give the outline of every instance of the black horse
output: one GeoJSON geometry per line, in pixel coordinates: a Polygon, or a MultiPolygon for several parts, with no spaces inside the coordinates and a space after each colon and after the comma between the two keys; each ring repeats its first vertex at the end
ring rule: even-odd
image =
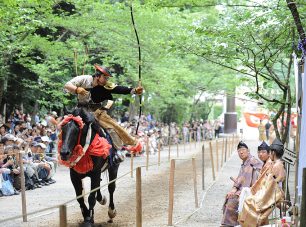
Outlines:
{"type": "MultiPolygon", "coordinates": [[[[61,160],[68,163],[74,155],[73,153],[76,147],[82,146],[83,150],[91,145],[97,134],[101,137],[108,138],[108,141],[111,143],[110,137],[102,130],[92,114],[87,111],[83,108],[75,108],[70,115],[66,118],[66,123],[63,119],[61,138],[61,147],[59,147],[59,152],[61,160]],[[90,126],[91,128],[91,134],[90,131],[90,126]],[[80,117],[82,121],[80,122],[80,117]]],[[[100,186],[102,167],[104,171],[107,167],[109,174],[109,180],[111,181],[117,178],[117,175],[119,164],[115,165],[108,165],[108,158],[104,158],[101,156],[96,156],[90,155],[91,160],[93,165],[90,171],[81,173],[72,166],[76,163],[70,163],[70,177],[76,193],[76,196],[81,196],[83,188],[81,180],[88,176],[91,180],[91,190],[99,187],[100,186]]],[[[78,199],[84,220],[84,224],[87,226],[91,226],[94,222],[94,207],[97,200],[102,205],[106,204],[106,197],[101,195],[100,189],[96,191],[89,194],[88,201],[89,207],[88,209],[84,201],[84,196],[78,199]]],[[[114,182],[108,185],[109,197],[109,207],[108,214],[110,219],[109,222],[116,216],[116,212],[113,200],[113,195],[116,186],[114,182]]]]}

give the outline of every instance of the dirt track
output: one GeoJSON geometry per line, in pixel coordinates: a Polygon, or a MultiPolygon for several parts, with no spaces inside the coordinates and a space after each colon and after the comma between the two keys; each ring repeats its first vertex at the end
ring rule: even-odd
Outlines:
{"type": "MultiPolygon", "coordinates": [[[[161,151],[161,165],[150,166],[148,171],[142,167],[142,188],[143,226],[167,226],[168,222],[168,194],[169,176],[168,147],[161,151]]],[[[198,191],[198,199],[200,204],[203,193],[201,182],[201,143],[194,144],[179,147],[179,158],[188,160],[176,160],[174,206],[173,223],[176,223],[191,214],[195,209],[191,158],[196,156],[198,191]]],[[[135,171],[133,179],[128,175],[118,180],[114,197],[117,214],[113,224],[107,224],[107,206],[102,207],[100,204],[96,204],[95,211],[95,220],[96,226],[135,226],[135,171]]],[[[54,178],[57,183],[41,188],[26,192],[27,198],[27,213],[36,211],[42,208],[52,207],[63,203],[75,197],[75,193],[69,178],[69,172],[67,168],[60,165],[54,178]]],[[[53,209],[45,212],[43,217],[41,213],[29,216],[27,223],[23,223],[21,219],[5,223],[5,226],[59,226],[58,216],[59,217],[58,209],[53,209]]],[[[6,207],[6,211],[0,213],[0,219],[2,219],[21,214],[21,196],[1,197],[0,200],[1,207],[6,207]]],[[[81,213],[77,202],[68,203],[67,213],[69,226],[78,226],[82,219],[81,213]]],[[[209,148],[207,141],[205,144],[205,180],[206,188],[212,181],[212,177],[209,148]]],[[[125,162],[119,167],[119,177],[130,171],[130,158],[127,158],[125,162]]],[[[134,167],[145,165],[146,161],[146,156],[134,158],[134,167]]],[[[171,158],[177,158],[177,153],[176,146],[171,146],[171,158]]],[[[150,164],[157,163],[157,154],[150,156],[150,164]]],[[[86,192],[89,192],[89,179],[85,179],[86,192]]],[[[222,143],[219,144],[219,163],[220,165],[222,143]]],[[[195,223],[190,226],[204,226],[203,223],[195,223]]],[[[216,208],[216,215],[220,216],[221,210],[216,208]]],[[[107,189],[101,192],[108,196],[107,189]]],[[[102,185],[107,181],[104,175],[102,185]]]]}

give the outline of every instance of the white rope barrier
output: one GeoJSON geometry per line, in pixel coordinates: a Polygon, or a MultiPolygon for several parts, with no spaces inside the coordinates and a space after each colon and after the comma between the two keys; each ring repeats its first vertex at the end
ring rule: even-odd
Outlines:
{"type": "MultiPolygon", "coordinates": [[[[127,172],[113,180],[86,193],[69,200],[61,204],[52,206],[50,207],[27,213],[28,216],[32,216],[32,217],[28,218],[28,220],[30,220],[44,216],[49,215],[53,213],[58,212],[60,206],[65,205],[66,205],[75,201],[78,199],[86,196],[93,192],[97,191],[98,190],[102,190],[102,191],[106,190],[108,185],[130,174],[132,173],[130,172],[136,171],[137,167],[132,170],[127,172]],[[32,215],[38,214],[39,213],[43,213],[44,214],[33,216],[32,215]],[[42,212],[52,210],[54,210],[46,213],[42,212]]],[[[200,207],[196,209],[193,213],[188,215],[186,219],[186,217],[181,219],[173,225],[176,225],[184,220],[187,220],[195,213],[202,208],[203,202],[205,198],[207,191],[215,184],[216,180],[215,180],[204,193],[201,202],[200,207]]],[[[0,220],[0,223],[3,223],[11,221],[18,219],[23,218],[23,214],[19,215],[18,215],[0,220]]],[[[158,166],[162,164],[170,163],[170,160],[169,160],[161,162],[153,163],[149,165],[145,165],[137,166],[142,168],[146,168],[153,166],[158,166]]],[[[185,161],[190,160],[195,157],[192,156],[192,158],[173,158],[176,160],[181,161],[185,161]]],[[[71,207],[74,205],[72,204],[67,207],[71,207]]],[[[193,152],[192,155],[198,152],[193,152]]],[[[122,181],[120,181],[116,183],[120,183],[122,181]]],[[[223,166],[222,169],[223,171],[223,166]]]]}

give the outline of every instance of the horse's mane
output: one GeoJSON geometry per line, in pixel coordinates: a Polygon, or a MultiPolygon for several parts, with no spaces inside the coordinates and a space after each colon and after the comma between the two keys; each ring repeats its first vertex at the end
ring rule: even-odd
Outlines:
{"type": "Polygon", "coordinates": [[[76,108],[72,111],[72,115],[76,116],[80,116],[82,119],[84,123],[88,125],[88,124],[92,123],[92,128],[96,131],[97,131],[99,135],[104,137],[105,135],[101,128],[99,124],[96,120],[93,114],[85,109],[83,108],[76,108]]]}

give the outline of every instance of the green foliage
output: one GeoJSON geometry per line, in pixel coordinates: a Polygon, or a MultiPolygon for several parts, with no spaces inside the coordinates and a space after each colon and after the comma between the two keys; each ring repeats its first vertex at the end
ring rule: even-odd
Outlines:
{"type": "Polygon", "coordinates": [[[212,108],[214,108],[213,112],[213,116],[212,119],[216,119],[220,117],[223,112],[223,106],[221,105],[216,105],[212,108]]]}
{"type": "MultiPolygon", "coordinates": [[[[211,111],[211,102],[203,102],[198,96],[210,94],[212,96],[226,93],[231,94],[235,87],[242,85],[251,87],[249,97],[260,100],[261,96],[257,93],[254,77],[258,75],[259,93],[265,97],[273,93],[275,99],[282,101],[282,88],[294,81],[286,79],[286,71],[293,44],[297,38],[292,28],[292,20],[284,2],[279,2],[275,0],[258,3],[243,1],[188,0],[143,0],[145,1],[132,1],[136,25],[139,35],[142,54],[142,83],[145,88],[143,110],[147,113],[151,113],[158,119],[181,122],[196,118],[206,119],[211,111]],[[253,3],[257,7],[249,7],[253,3]]],[[[15,106],[23,104],[28,112],[38,103],[41,110],[61,109],[63,105],[74,105],[76,101],[73,95],[64,94],[63,87],[68,80],[77,75],[94,73],[93,62],[109,66],[114,75],[112,81],[121,85],[136,86],[138,82],[138,49],[134,32],[131,23],[129,1],[116,1],[72,0],[66,1],[6,0],[0,3],[0,51],[0,97],[1,107],[7,99],[9,110],[15,106]],[[7,89],[4,82],[8,83],[7,89]]],[[[128,108],[117,102],[116,113],[121,114],[128,108]]],[[[214,107],[214,115],[220,115],[218,107],[214,107]]],[[[268,108],[279,108],[279,103],[272,107],[268,102],[268,108]]]]}

